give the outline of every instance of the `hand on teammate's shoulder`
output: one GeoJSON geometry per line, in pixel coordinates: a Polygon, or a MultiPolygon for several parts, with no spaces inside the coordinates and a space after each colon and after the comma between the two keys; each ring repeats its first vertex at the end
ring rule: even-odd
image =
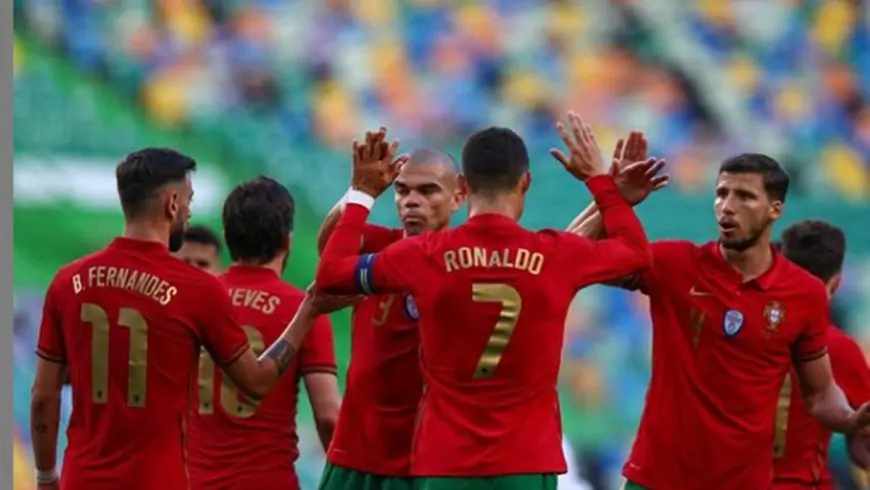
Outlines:
{"type": "Polygon", "coordinates": [[[367,132],[364,143],[354,140],[353,147],[352,188],[364,192],[375,198],[379,197],[384,191],[390,187],[397,176],[401,166],[407,159],[402,157],[394,159],[400,143],[396,140],[388,142],[386,138],[387,129],[382,127],[376,132],[367,132]]]}

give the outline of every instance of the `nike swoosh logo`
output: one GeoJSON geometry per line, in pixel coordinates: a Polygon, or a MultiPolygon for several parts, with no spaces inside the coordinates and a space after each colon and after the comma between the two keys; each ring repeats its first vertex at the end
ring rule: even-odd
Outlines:
{"type": "Polygon", "coordinates": [[[695,296],[709,296],[713,294],[714,293],[703,291],[698,291],[694,285],[689,291],[690,295],[695,296]]]}

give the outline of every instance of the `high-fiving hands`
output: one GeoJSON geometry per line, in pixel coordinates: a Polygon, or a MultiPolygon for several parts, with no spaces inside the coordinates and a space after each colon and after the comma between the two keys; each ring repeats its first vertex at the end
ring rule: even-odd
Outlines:
{"type": "Polygon", "coordinates": [[[376,132],[366,132],[365,141],[361,143],[355,139],[353,144],[352,188],[363,192],[375,198],[379,197],[384,191],[390,187],[398,174],[404,157],[393,160],[400,143],[396,140],[389,143],[386,139],[387,128],[382,127],[376,132]]]}
{"type": "Polygon", "coordinates": [[[558,132],[566,146],[570,156],[557,149],[551,149],[550,154],[563,165],[566,170],[579,180],[584,182],[592,177],[604,174],[604,166],[602,156],[590,126],[586,123],[573,111],[569,111],[567,116],[570,127],[570,131],[562,122],[558,122],[556,126],[558,132]]]}
{"type": "Polygon", "coordinates": [[[653,192],[668,186],[670,176],[666,174],[659,175],[665,164],[665,160],[653,158],[647,158],[647,141],[642,132],[632,131],[626,139],[618,139],[614,152],[613,158],[609,172],[616,182],[622,194],[631,205],[639,204],[653,192]]]}

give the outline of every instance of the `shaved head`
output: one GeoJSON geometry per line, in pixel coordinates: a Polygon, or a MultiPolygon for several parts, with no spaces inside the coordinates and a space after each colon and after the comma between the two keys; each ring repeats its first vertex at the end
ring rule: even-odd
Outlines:
{"type": "Polygon", "coordinates": [[[425,231],[444,229],[449,225],[450,217],[461,205],[463,200],[459,190],[459,168],[454,158],[448,153],[434,149],[424,148],[414,150],[403,165],[394,185],[396,192],[396,202],[399,214],[408,235],[417,235],[425,231]]]}
{"type": "Polygon", "coordinates": [[[422,148],[413,151],[409,156],[409,158],[405,165],[418,166],[441,165],[454,174],[459,174],[459,166],[453,157],[448,153],[440,150],[427,148],[422,148]]]}

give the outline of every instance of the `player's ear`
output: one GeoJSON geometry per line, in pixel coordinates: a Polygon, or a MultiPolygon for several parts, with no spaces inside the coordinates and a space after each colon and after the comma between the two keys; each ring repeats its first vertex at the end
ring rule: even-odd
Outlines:
{"type": "Polygon", "coordinates": [[[531,185],[532,179],[530,172],[524,172],[524,173],[520,180],[520,192],[524,195],[529,189],[531,185]]]}
{"type": "Polygon", "coordinates": [[[783,206],[783,202],[779,200],[774,200],[771,205],[769,216],[771,220],[775,220],[779,219],[782,215],[783,206]]]}
{"type": "Polygon", "coordinates": [[[176,190],[168,190],[165,201],[165,208],[166,216],[171,219],[174,220],[180,211],[179,194],[176,190]]]}
{"type": "Polygon", "coordinates": [[[291,250],[292,242],[292,233],[290,233],[281,239],[281,248],[289,252],[291,250]]]}
{"type": "Polygon", "coordinates": [[[842,278],[842,272],[837,272],[832,278],[828,280],[826,284],[829,296],[833,296],[839,288],[841,284],[842,278]]]}
{"type": "Polygon", "coordinates": [[[457,176],[457,185],[451,197],[451,211],[454,212],[460,209],[464,204],[467,192],[462,175],[457,176]]]}
{"type": "Polygon", "coordinates": [[[467,181],[464,175],[460,174],[457,178],[457,188],[458,194],[464,197],[469,193],[467,181]]]}

